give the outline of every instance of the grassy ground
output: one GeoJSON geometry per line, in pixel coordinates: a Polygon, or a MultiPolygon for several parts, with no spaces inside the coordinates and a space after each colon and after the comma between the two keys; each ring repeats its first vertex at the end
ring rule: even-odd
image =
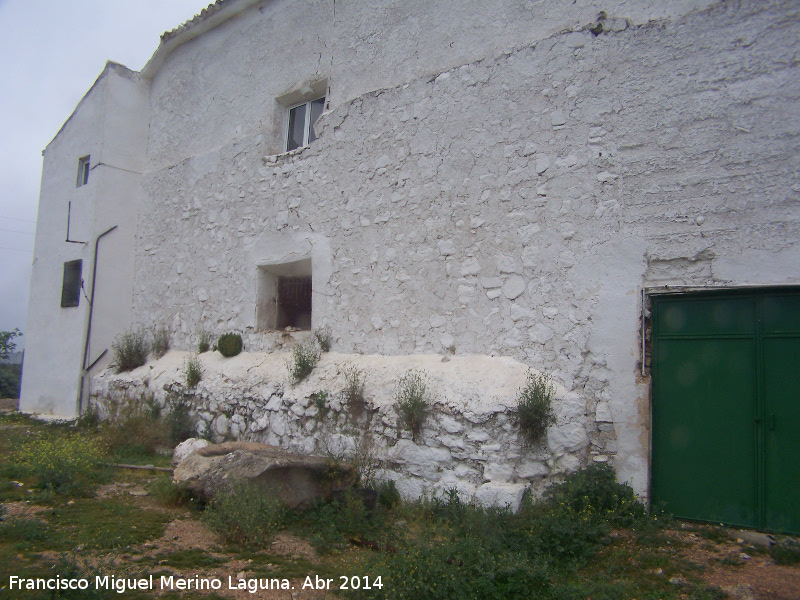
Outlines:
{"type": "MultiPolygon", "coordinates": [[[[470,599],[504,598],[581,599],[712,599],[729,597],[721,590],[758,562],[759,572],[787,578],[764,596],[755,585],[756,597],[791,598],[800,585],[797,566],[778,567],[768,551],[743,546],[725,529],[675,523],[665,515],[648,515],[627,487],[615,483],[610,471],[600,466],[573,476],[542,500],[526,502],[519,513],[482,509],[463,503],[455,493],[430,502],[402,503],[391,485],[378,486],[377,502],[365,503],[362,494],[350,494],[296,513],[243,487],[205,507],[175,487],[165,473],[107,467],[106,463],[169,465],[168,447],[175,430],[167,418],[153,411],[130,413],[116,426],[45,424],[9,411],[0,415],[0,597],[36,600],[48,598],[309,598],[316,597],[470,599]],[[220,590],[127,590],[121,595],[113,582],[152,576],[158,589],[161,576],[183,581],[220,580],[220,590]],[[11,590],[12,578],[88,579],[88,590],[11,590]],[[254,580],[295,588],[248,591],[254,580]],[[97,576],[109,576],[110,589],[95,589],[97,576]]],[[[799,554],[786,542],[784,563],[796,563],[799,554]]]]}

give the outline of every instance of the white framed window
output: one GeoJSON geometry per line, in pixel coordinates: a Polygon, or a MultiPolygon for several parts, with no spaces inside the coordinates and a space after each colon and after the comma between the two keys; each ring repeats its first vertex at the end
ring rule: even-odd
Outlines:
{"type": "Polygon", "coordinates": [[[325,97],[320,98],[308,101],[289,107],[287,135],[286,136],[286,151],[290,151],[308,145],[316,139],[316,135],[314,129],[314,124],[322,113],[324,109],[325,101],[325,97]]]}
{"type": "Polygon", "coordinates": [[[76,187],[80,187],[88,183],[90,168],[90,156],[88,155],[79,159],[77,176],[76,187]]]}

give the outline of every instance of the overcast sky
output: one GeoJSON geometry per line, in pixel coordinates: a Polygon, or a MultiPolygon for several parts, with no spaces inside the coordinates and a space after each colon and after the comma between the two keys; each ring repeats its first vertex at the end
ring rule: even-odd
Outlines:
{"type": "Polygon", "coordinates": [[[0,330],[19,328],[24,332],[42,161],[41,152],[54,136],[101,72],[108,59],[139,71],[157,48],[160,34],[190,19],[210,4],[212,0],[0,0],[0,161],[0,330]]]}

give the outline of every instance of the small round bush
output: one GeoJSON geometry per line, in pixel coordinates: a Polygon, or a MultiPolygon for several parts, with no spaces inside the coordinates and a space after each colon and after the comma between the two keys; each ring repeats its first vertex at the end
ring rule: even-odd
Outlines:
{"type": "Polygon", "coordinates": [[[242,350],[243,345],[241,335],[233,333],[227,333],[221,335],[217,343],[217,350],[225,357],[232,357],[238,355],[242,350]]]}

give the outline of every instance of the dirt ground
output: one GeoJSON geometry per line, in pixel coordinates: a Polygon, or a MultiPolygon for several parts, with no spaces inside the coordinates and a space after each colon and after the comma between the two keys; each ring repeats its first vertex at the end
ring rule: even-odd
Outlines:
{"type": "MultiPolygon", "coordinates": [[[[734,600],[800,600],[800,565],[784,566],[776,565],[764,547],[760,549],[734,539],[719,542],[706,539],[694,532],[676,530],[673,535],[682,549],[679,555],[697,569],[692,571],[710,585],[718,586],[734,600]]],[[[224,558],[217,536],[189,514],[180,512],[168,525],[163,536],[135,550],[154,555],[181,550],[198,549],[224,558]]],[[[330,597],[330,594],[314,590],[302,590],[303,580],[292,580],[293,591],[280,590],[262,591],[255,594],[242,590],[226,590],[229,575],[235,579],[249,577],[248,561],[231,560],[212,569],[201,572],[186,571],[179,573],[186,577],[195,575],[220,578],[225,584],[218,594],[230,599],[261,598],[268,600],[316,599],[330,597]]],[[[279,532],[270,549],[270,555],[291,558],[305,558],[314,563],[317,555],[308,542],[287,532],[279,532]]],[[[115,494],[131,494],[144,507],[152,509],[156,506],[152,498],[139,495],[139,486],[113,485],[100,489],[98,493],[106,497],[115,494]]]]}
{"type": "Polygon", "coordinates": [[[18,409],[18,399],[0,399],[0,411],[9,411],[18,409]]]}
{"type": "MultiPolygon", "coordinates": [[[[706,539],[688,527],[687,531],[675,530],[674,535],[681,550],[678,555],[694,567],[694,574],[709,584],[720,588],[735,600],[800,600],[800,565],[785,566],[777,565],[766,550],[757,548],[736,539],[717,541],[706,539]]],[[[304,579],[291,579],[292,590],[260,590],[255,594],[245,590],[228,590],[228,577],[245,579],[252,575],[249,571],[250,561],[233,558],[223,552],[218,537],[187,511],[161,508],[147,493],[142,484],[114,483],[99,488],[96,493],[103,498],[124,495],[134,498],[143,508],[168,511],[174,515],[161,538],[129,549],[128,555],[152,556],[184,550],[199,550],[226,561],[202,571],[172,569],[176,574],[186,578],[195,576],[220,579],[224,585],[216,593],[225,598],[238,599],[290,600],[319,599],[332,596],[324,591],[303,589],[304,579]]],[[[302,558],[316,563],[316,553],[308,542],[287,532],[279,532],[270,549],[270,555],[295,559],[302,558]]],[[[10,516],[34,516],[43,508],[22,502],[12,502],[5,505],[10,516]]],[[[15,410],[18,404],[17,400],[0,398],[0,410],[15,410]]]]}
{"type": "Polygon", "coordinates": [[[716,586],[727,592],[735,600],[747,600],[753,598],[760,600],[800,600],[800,565],[784,566],[775,564],[772,558],[762,549],[761,551],[743,542],[739,543],[735,540],[718,543],[706,540],[694,533],[676,532],[676,536],[689,545],[681,553],[682,557],[701,568],[700,577],[710,585],[716,586]]]}

